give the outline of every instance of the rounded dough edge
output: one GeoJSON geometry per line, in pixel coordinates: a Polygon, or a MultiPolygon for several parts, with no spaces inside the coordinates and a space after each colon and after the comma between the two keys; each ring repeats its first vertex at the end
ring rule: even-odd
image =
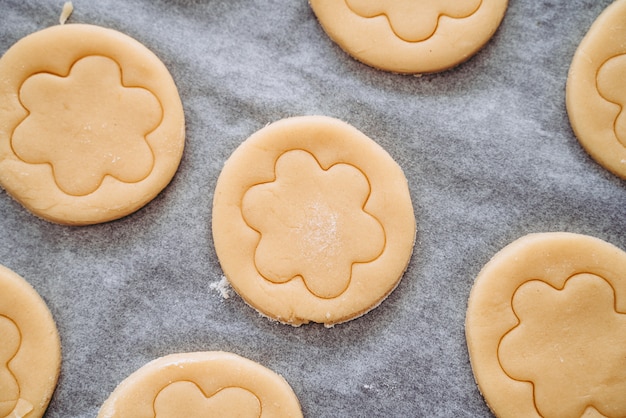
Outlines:
{"type": "Polygon", "coordinates": [[[626,27],[621,23],[626,17],[626,0],[617,0],[606,8],[594,21],[577,48],[570,65],[566,85],[566,107],[571,127],[580,144],[593,159],[604,168],[621,178],[626,180],[626,147],[620,144],[613,129],[614,119],[617,115],[616,105],[605,100],[598,92],[596,79],[598,71],[604,62],[617,55],[626,54],[626,27]],[[612,37],[616,35],[620,38],[608,43],[604,36],[612,37]],[[611,114],[615,115],[611,121],[611,114]]]}
{"type": "Polygon", "coordinates": [[[225,276],[244,301],[264,316],[283,323],[296,326],[313,321],[330,326],[356,318],[377,307],[398,285],[411,258],[416,232],[415,218],[406,179],[400,167],[383,148],[354,127],[340,120],[325,116],[302,116],[288,118],[275,122],[256,132],[240,145],[226,162],[217,183],[214,196],[212,226],[214,244],[225,276]],[[329,299],[316,298],[305,289],[301,279],[296,278],[280,285],[272,284],[260,276],[254,265],[254,254],[259,238],[257,232],[251,229],[242,218],[240,205],[243,195],[250,186],[273,179],[274,160],[284,152],[293,148],[309,150],[324,165],[330,165],[339,161],[351,163],[360,168],[370,180],[372,190],[366,209],[381,221],[386,233],[387,245],[381,256],[373,262],[352,267],[360,272],[354,275],[348,289],[338,297],[329,299]],[[347,137],[348,141],[336,141],[337,135],[347,137]],[[341,158],[352,152],[356,153],[347,161],[341,158]],[[373,163],[382,154],[380,167],[373,163]],[[294,295],[304,299],[293,302],[294,295]],[[389,212],[381,216],[378,212],[389,212]]]}
{"type": "Polygon", "coordinates": [[[396,37],[390,29],[386,18],[362,18],[351,11],[344,0],[309,0],[310,5],[326,34],[345,52],[362,63],[381,70],[402,74],[421,74],[441,72],[462,64],[483,48],[494,35],[503,19],[508,5],[508,0],[482,0],[478,10],[467,18],[457,19],[439,16],[438,30],[427,40],[415,42],[407,42],[396,37]]]}
{"type": "Polygon", "coordinates": [[[595,237],[567,232],[531,233],[517,239],[500,250],[486,263],[477,276],[469,296],[466,317],[466,337],[470,361],[476,382],[487,404],[494,414],[502,418],[523,416],[540,417],[534,406],[532,383],[517,381],[509,378],[499,364],[497,351],[501,338],[519,322],[511,307],[511,300],[518,287],[525,282],[534,279],[539,279],[555,288],[562,288],[569,277],[579,273],[595,273],[609,281],[616,290],[616,298],[622,309],[626,310],[626,253],[613,245],[595,237]]]}
{"type": "Polygon", "coordinates": [[[2,116],[4,122],[0,128],[0,184],[11,196],[38,217],[56,223],[72,225],[87,225],[115,220],[135,212],[156,197],[169,183],[177,171],[184,150],[185,130],[184,114],[177,88],[169,72],[161,60],[145,46],[133,38],[115,30],[87,24],[67,24],[54,26],[29,34],[10,47],[0,60],[0,97],[6,99],[7,107],[2,116]],[[154,155],[154,165],[148,177],[136,183],[122,183],[107,175],[98,189],[94,192],[84,196],[71,196],[60,191],[53,178],[48,164],[27,164],[14,154],[10,142],[13,129],[27,116],[19,101],[17,89],[25,79],[40,71],[62,72],[77,60],[89,55],[104,55],[121,64],[125,82],[144,87],[156,95],[162,106],[163,119],[156,129],[146,135],[146,139],[154,155]]]}
{"type": "Polygon", "coordinates": [[[170,384],[179,381],[192,381],[210,396],[225,387],[239,387],[248,390],[258,397],[261,402],[262,410],[261,418],[302,417],[299,401],[288,382],[280,375],[257,362],[230,352],[217,351],[183,353],[169,354],[151,361],[138,369],[121,382],[102,405],[97,418],[154,418],[154,402],[160,391],[170,384]]]}
{"type": "Polygon", "coordinates": [[[17,326],[21,335],[21,343],[17,353],[9,362],[8,366],[20,386],[20,398],[26,400],[33,408],[28,417],[39,418],[43,417],[56,387],[60,372],[62,359],[60,338],[55,321],[46,303],[35,289],[22,277],[7,267],[0,265],[0,286],[3,290],[0,294],[0,315],[4,315],[11,319],[17,326]],[[34,384],[25,385],[25,381],[33,382],[34,384]]]}

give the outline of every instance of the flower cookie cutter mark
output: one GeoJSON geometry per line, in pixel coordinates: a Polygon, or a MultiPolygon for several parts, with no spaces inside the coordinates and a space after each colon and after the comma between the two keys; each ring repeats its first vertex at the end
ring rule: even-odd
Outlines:
{"type": "Polygon", "coordinates": [[[416,3],[421,3],[410,10],[414,13],[408,13],[400,8],[394,11],[394,4],[397,8],[397,2],[381,2],[377,0],[344,0],[348,8],[355,14],[366,19],[375,18],[382,16],[386,18],[390,28],[397,38],[408,43],[416,43],[428,40],[435,34],[439,26],[439,22],[442,16],[454,19],[462,19],[470,17],[480,9],[483,0],[471,0],[462,5],[460,0],[413,0],[412,6],[416,3]],[[427,24],[421,25],[403,23],[404,19],[398,16],[412,18],[416,15],[420,16],[424,15],[432,20],[427,24]],[[430,9],[425,12],[424,8],[430,9]]]}
{"type": "Polygon", "coordinates": [[[618,88],[623,85],[623,81],[626,77],[626,54],[619,54],[606,59],[598,68],[595,79],[596,85],[596,89],[601,97],[605,100],[618,106],[619,110],[613,124],[613,130],[617,140],[622,146],[626,147],[626,112],[623,111],[626,104],[626,88],[618,88]],[[612,82],[615,79],[616,83],[612,82]]]}
{"type": "MultiPolygon", "coordinates": [[[[498,343],[497,350],[497,359],[501,369],[510,379],[521,382],[528,383],[532,386],[533,405],[538,414],[545,418],[549,418],[556,415],[550,413],[546,414],[545,409],[546,402],[538,401],[538,397],[537,393],[539,384],[536,382],[537,378],[515,376],[517,373],[507,369],[503,363],[502,358],[502,352],[505,339],[510,338],[512,334],[522,326],[523,318],[514,307],[514,300],[517,294],[524,286],[536,284],[543,287],[549,291],[559,293],[567,291],[574,292],[581,292],[580,289],[566,290],[568,283],[574,283],[574,281],[581,281],[589,286],[589,280],[597,281],[610,289],[612,300],[612,310],[611,315],[615,314],[621,319],[623,331],[623,335],[626,339],[626,312],[620,312],[617,307],[617,293],[615,287],[606,279],[596,274],[588,272],[578,272],[568,277],[563,283],[562,287],[556,287],[540,279],[536,279],[528,280],[522,283],[516,288],[511,297],[511,308],[517,320],[517,324],[503,334],[498,343]],[[543,403],[541,408],[539,403],[543,403]]],[[[626,412],[626,402],[623,402],[622,406],[618,408],[617,414],[605,411],[596,398],[603,396],[601,394],[597,394],[584,396],[580,395],[569,396],[570,398],[579,399],[585,398],[585,403],[577,408],[581,416],[593,409],[594,410],[606,417],[622,417],[626,412]]],[[[626,373],[622,373],[621,379],[604,379],[605,386],[610,382],[624,382],[623,378],[626,373]]],[[[561,356],[558,363],[567,366],[568,361],[561,356]]],[[[576,379],[570,373],[566,373],[566,378],[570,381],[576,379]]],[[[528,369],[527,361],[528,357],[524,355],[525,369],[528,369]]],[[[564,345],[571,344],[571,339],[568,341],[560,341],[564,345]]],[[[535,352],[547,353],[549,349],[543,350],[535,350],[535,352]]],[[[558,349],[558,341],[550,347],[558,349]]],[[[561,327],[567,331],[570,331],[571,327],[561,327]]],[[[527,338],[523,341],[535,341],[535,339],[527,338]]],[[[560,388],[562,385],[556,384],[554,387],[560,388]]],[[[621,353],[620,359],[624,357],[624,353],[621,353]]],[[[551,386],[549,385],[542,385],[543,388],[551,386]]],[[[537,297],[537,293],[533,293],[533,297],[537,297]]],[[[596,385],[596,383],[590,383],[589,385],[596,385]]],[[[595,339],[590,339],[592,344],[595,339]]],[[[618,391],[623,394],[623,389],[618,391]]],[[[542,321],[546,320],[544,315],[542,321]]],[[[546,371],[544,366],[542,372],[546,371]]],[[[590,379],[586,377],[585,382],[590,379]]],[[[603,307],[607,304],[601,304],[603,307]]],[[[606,359],[600,359],[601,362],[606,359]]],[[[563,374],[558,376],[562,378],[563,374]]],[[[555,316],[560,313],[556,312],[555,316]]],[[[603,344],[595,342],[595,344],[603,344]]],[[[622,387],[626,385],[622,383],[622,387]]],[[[573,367],[577,368],[575,364],[573,367]]],[[[543,337],[546,337],[544,333],[543,337]]]]}
{"type": "MultiPolygon", "coordinates": [[[[259,275],[269,282],[280,284],[299,278],[307,290],[313,295],[321,299],[333,299],[344,293],[350,286],[354,264],[372,263],[382,255],[387,245],[385,229],[381,221],[365,209],[372,192],[371,183],[363,171],[350,163],[336,162],[324,167],[310,151],[303,149],[291,149],[280,154],[274,162],[274,175],[271,180],[251,185],[243,195],[240,205],[243,219],[248,226],[260,235],[254,251],[254,264],[259,275]],[[280,163],[298,153],[299,158],[309,159],[317,172],[324,176],[339,175],[337,169],[347,170],[365,183],[367,191],[358,205],[362,215],[359,219],[374,229],[369,231],[379,243],[374,242],[375,249],[366,249],[371,254],[358,260],[358,255],[350,255],[350,263],[341,263],[342,254],[332,257],[337,246],[341,228],[345,223],[342,216],[331,210],[325,211],[328,207],[316,201],[312,208],[313,219],[301,219],[302,224],[288,225],[288,219],[280,217],[275,209],[270,210],[276,220],[290,231],[305,231],[306,240],[295,234],[294,245],[289,245],[284,258],[287,262],[297,263],[296,267],[290,266],[293,273],[289,273],[281,278],[271,277],[273,272],[276,276],[276,270],[269,272],[261,264],[259,253],[268,235],[263,233],[263,226],[257,224],[253,214],[246,202],[246,198],[258,193],[268,193],[274,198],[279,191],[271,190],[272,185],[281,180],[278,174],[280,163]],[[338,282],[329,283],[328,278],[319,279],[315,272],[303,272],[308,266],[302,267],[302,260],[308,257],[297,249],[303,245],[310,250],[314,244],[323,244],[321,251],[326,253],[321,257],[329,263],[325,266],[314,265],[314,270],[335,267],[339,264],[346,266],[347,276],[338,282]],[[331,233],[321,230],[327,222],[331,227],[331,233]],[[294,257],[289,257],[289,250],[296,251],[294,257]],[[333,240],[325,240],[330,235],[333,240]],[[313,228],[320,225],[322,228],[313,228]]],[[[354,245],[367,245],[365,240],[352,239],[354,245]]],[[[274,260],[280,255],[270,253],[274,260]]],[[[355,222],[356,216],[352,216],[351,220],[355,222]]]]}
{"type": "MultiPolygon", "coordinates": [[[[146,138],[162,124],[164,117],[163,105],[157,95],[148,88],[124,83],[123,67],[111,57],[100,55],[87,55],[74,61],[65,73],[57,73],[42,71],[31,74],[23,81],[18,90],[18,101],[27,115],[14,127],[10,135],[10,148],[17,158],[28,164],[47,164],[51,169],[53,179],[61,191],[71,196],[84,196],[97,190],[107,176],[126,183],[137,183],[147,178],[154,168],[155,153],[146,138]],[[68,105],[68,101],[36,104],[27,104],[28,99],[24,97],[24,90],[29,88],[29,83],[56,85],[58,94],[66,93],[58,85],[76,83],[74,90],[81,94],[80,83],[85,78],[97,79],[102,84],[98,87],[102,90],[101,96],[91,96],[83,92],[82,99],[92,100],[92,104],[89,121],[94,120],[102,123],[94,129],[92,123],[83,123],[75,117],[78,113],[68,105]],[[54,159],[60,159],[59,154],[54,152],[63,146],[54,141],[47,141],[48,135],[42,139],[20,135],[22,131],[31,128],[28,124],[39,112],[32,110],[38,107],[57,106],[51,110],[64,110],[61,118],[53,118],[41,111],[39,118],[50,121],[54,120],[58,130],[49,130],[66,144],[73,144],[79,151],[74,154],[72,160],[77,162],[79,168],[65,172],[61,164],[55,163],[54,159]],[[145,127],[132,127],[136,131],[129,134],[118,132],[126,126],[119,126],[123,121],[127,126],[132,125],[129,121],[141,111],[136,104],[146,104],[146,100],[152,101],[142,116],[150,115],[154,116],[154,110],[158,111],[158,116],[151,121],[144,121],[145,127]],[[96,77],[89,71],[91,66],[98,66],[98,62],[111,72],[115,70],[117,77],[110,74],[117,92],[113,88],[104,90],[104,77],[96,77]],[[107,129],[110,135],[119,137],[113,149],[94,157],[97,145],[107,139],[107,129]],[[112,100],[102,106],[96,106],[95,100],[107,95],[113,96],[116,92],[118,101],[124,98],[127,100],[125,112],[120,110],[112,100]],[[111,106],[110,112],[117,113],[122,121],[115,119],[110,124],[105,120],[98,120],[99,115],[107,115],[106,106],[111,106]],[[35,146],[37,155],[29,155],[29,151],[19,150],[25,144],[34,142],[40,146],[35,146]],[[115,164],[122,160],[133,160],[138,154],[141,158],[141,162],[129,161],[122,166],[115,164]],[[80,169],[84,169],[87,175],[82,174],[80,169]],[[79,179],[85,179],[82,184],[79,179]],[[127,140],[133,138],[132,143],[127,140]]],[[[72,100],[71,91],[67,99],[72,100]]],[[[83,108],[79,103],[78,112],[83,108]]],[[[34,92],[27,92],[26,97],[34,92]]]]}
{"type": "Polygon", "coordinates": [[[0,386],[13,393],[0,393],[0,417],[10,417],[13,413],[30,412],[33,406],[27,401],[20,397],[21,391],[18,380],[14,373],[10,369],[9,364],[18,354],[21,346],[22,338],[22,334],[17,324],[10,318],[4,315],[0,314],[0,333],[5,337],[10,334],[14,334],[15,339],[8,338],[8,341],[16,341],[15,345],[10,345],[3,339],[0,345],[0,386]],[[15,399],[5,399],[4,396],[11,396],[15,399]]]}
{"type": "Polygon", "coordinates": [[[207,405],[207,403],[217,403],[217,405],[225,403],[232,404],[233,398],[236,397],[238,410],[233,412],[233,417],[260,418],[262,412],[261,401],[258,396],[249,390],[242,387],[234,386],[228,386],[222,387],[211,394],[207,394],[198,384],[190,380],[180,380],[169,383],[158,392],[153,401],[153,408],[154,418],[191,418],[186,415],[182,415],[178,410],[179,394],[183,393],[187,402],[199,401],[200,405],[194,402],[194,406],[198,405],[199,410],[194,410],[192,417],[214,416],[210,412],[211,407],[216,405],[207,405]],[[167,411],[159,411],[159,398],[170,397],[174,399],[172,403],[168,403],[167,399],[164,400],[166,406],[173,406],[174,411],[168,409],[167,411]]]}

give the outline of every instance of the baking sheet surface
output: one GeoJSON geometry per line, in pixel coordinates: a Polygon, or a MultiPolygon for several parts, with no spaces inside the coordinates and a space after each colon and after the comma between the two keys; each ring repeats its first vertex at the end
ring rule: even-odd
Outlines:
{"type": "MultiPolygon", "coordinates": [[[[34,217],[2,191],[0,195],[0,262],[28,280],[46,301],[58,325],[63,347],[62,375],[45,417],[92,417],[119,382],[149,361],[170,353],[205,350],[231,351],[260,363],[284,376],[295,390],[306,417],[490,417],[490,413],[475,384],[469,362],[464,333],[465,310],[472,283],[483,265],[502,247],[529,232],[564,231],[593,235],[626,250],[626,183],[602,168],[585,153],[572,133],[565,109],[564,92],[568,68],[579,41],[610,0],[511,0],[505,18],[492,40],[472,59],[451,71],[419,77],[396,75],[372,69],[350,58],[325,35],[305,0],[154,1],[150,0],[73,0],[75,9],[68,22],[94,24],[116,29],[139,40],[163,60],[177,84],[185,110],[187,127],[186,148],[179,170],[170,185],[153,201],[133,215],[110,223],[85,227],[69,227],[52,224],[34,217]],[[328,115],[347,121],[384,147],[403,169],[408,179],[418,227],[414,253],[401,284],[380,306],[363,317],[328,329],[316,324],[295,328],[266,320],[235,295],[226,300],[210,286],[223,277],[211,239],[211,206],[215,184],[223,163],[243,140],[269,123],[292,115],[328,115]]],[[[23,36],[58,23],[63,1],[0,0],[0,49],[2,53],[23,36]]]]}

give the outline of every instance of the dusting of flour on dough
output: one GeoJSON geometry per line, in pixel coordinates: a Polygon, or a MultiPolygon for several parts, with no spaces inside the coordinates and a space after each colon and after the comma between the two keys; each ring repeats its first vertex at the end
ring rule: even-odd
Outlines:
{"type": "Polygon", "coordinates": [[[221,280],[210,283],[210,288],[213,290],[217,290],[224,299],[228,299],[230,298],[232,289],[226,277],[225,276],[221,276],[221,280]]]}
{"type": "Polygon", "coordinates": [[[12,412],[7,418],[20,418],[24,417],[28,414],[33,410],[33,405],[27,401],[23,399],[20,398],[17,403],[13,411],[12,412]]]}

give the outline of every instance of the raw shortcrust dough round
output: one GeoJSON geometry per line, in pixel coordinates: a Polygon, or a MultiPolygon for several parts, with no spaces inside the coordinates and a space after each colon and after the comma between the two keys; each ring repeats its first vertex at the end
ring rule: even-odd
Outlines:
{"type": "Polygon", "coordinates": [[[626,253],[612,245],[596,238],[570,233],[541,233],[526,236],[512,243],[496,254],[485,266],[478,276],[470,295],[466,320],[466,333],[471,363],[478,385],[492,411],[499,417],[626,417],[626,292],[626,253]]]}
{"type": "Polygon", "coordinates": [[[570,122],[574,132],[584,149],[601,165],[621,178],[626,179],[626,89],[624,82],[626,76],[626,0],[617,0],[606,8],[604,12],[597,18],[580,44],[573,58],[569,72],[566,90],[566,103],[570,122]]]}
{"type": "Polygon", "coordinates": [[[165,66],[151,51],[135,40],[114,30],[84,24],[68,24],[48,28],[25,37],[12,46],[0,60],[0,184],[8,193],[36,215],[53,222],[80,225],[110,221],[134,212],[154,198],[169,182],[177,170],[183,151],[185,134],[183,109],[174,81],[165,66]]]}
{"type": "Polygon", "coordinates": [[[47,407],[56,385],[61,365],[61,353],[60,342],[56,326],[52,316],[45,303],[29,283],[8,268],[0,265],[0,417],[42,417],[47,407]]]}
{"type": "Polygon", "coordinates": [[[410,259],[415,237],[416,225],[406,178],[401,169],[384,149],[355,128],[339,120],[321,116],[306,116],[285,119],[267,126],[251,136],[228,159],[218,180],[214,196],[212,227],[216,251],[226,277],[245,301],[266,316],[295,326],[311,321],[331,325],[355,318],[377,306],[397,285],[410,259]]]}
{"type": "Polygon", "coordinates": [[[350,55],[362,62],[376,68],[393,72],[417,74],[443,71],[464,62],[477,52],[494,34],[503,18],[507,7],[507,0],[395,0],[389,1],[367,0],[310,0],[310,4],[321,25],[331,39],[350,55]]]}
{"type": "Polygon", "coordinates": [[[98,418],[164,418],[239,417],[262,418],[302,417],[299,401],[291,388],[283,377],[253,361],[228,352],[197,352],[174,354],[159,358],[147,364],[132,374],[119,385],[100,409],[98,418]]]}

